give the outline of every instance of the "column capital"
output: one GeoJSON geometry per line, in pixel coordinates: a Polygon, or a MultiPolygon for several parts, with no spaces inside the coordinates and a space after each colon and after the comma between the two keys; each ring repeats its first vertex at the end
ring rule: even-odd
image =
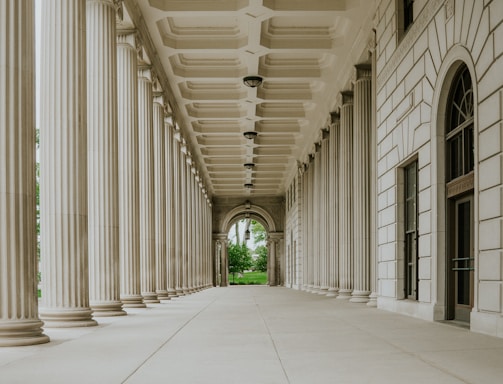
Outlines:
{"type": "Polygon", "coordinates": [[[146,80],[150,82],[152,82],[152,76],[151,67],[149,66],[140,66],[139,64],[138,69],[138,78],[141,79],[146,80]]]}
{"type": "Polygon", "coordinates": [[[355,79],[358,80],[364,78],[362,79],[367,79],[371,80],[372,74],[372,68],[371,64],[367,63],[363,63],[361,64],[357,64],[354,69],[355,73],[355,79]]]}
{"type": "Polygon", "coordinates": [[[117,32],[117,45],[125,45],[130,47],[136,50],[138,36],[137,38],[137,32],[135,29],[129,28],[125,28],[127,29],[118,29],[117,32]]]}
{"type": "Polygon", "coordinates": [[[340,121],[340,112],[338,111],[332,111],[334,112],[330,112],[331,119],[331,123],[333,124],[341,122],[340,121]]]}
{"type": "Polygon", "coordinates": [[[343,91],[340,93],[342,98],[341,103],[343,105],[348,104],[352,104],[353,102],[353,91],[349,91],[349,90],[347,91],[343,91]]]}

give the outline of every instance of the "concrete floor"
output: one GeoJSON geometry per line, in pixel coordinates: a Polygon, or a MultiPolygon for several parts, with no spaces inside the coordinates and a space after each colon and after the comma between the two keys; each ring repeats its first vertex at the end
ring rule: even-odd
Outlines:
{"type": "Polygon", "coordinates": [[[402,383],[503,383],[503,339],[472,333],[465,329],[443,324],[427,322],[355,304],[284,288],[243,286],[211,289],[144,309],[128,310],[129,316],[114,318],[102,318],[98,327],[74,329],[46,329],[53,342],[44,345],[27,347],[0,348],[0,383],[86,383],[101,384],[126,383],[130,384],[163,383],[246,383],[255,384],[308,383],[402,383]]]}

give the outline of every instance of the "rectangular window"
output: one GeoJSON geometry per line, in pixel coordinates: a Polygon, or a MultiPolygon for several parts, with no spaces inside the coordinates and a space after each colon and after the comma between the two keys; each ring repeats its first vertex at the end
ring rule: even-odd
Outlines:
{"type": "Polygon", "coordinates": [[[413,23],[414,19],[413,18],[413,8],[414,0],[396,0],[396,5],[397,35],[397,39],[399,43],[405,35],[408,30],[413,23]]]}
{"type": "Polygon", "coordinates": [[[404,31],[407,31],[412,24],[413,22],[413,6],[414,0],[403,0],[403,9],[404,31]]]}
{"type": "Polygon", "coordinates": [[[417,185],[418,177],[418,163],[416,161],[405,167],[405,200],[405,249],[405,296],[409,299],[417,300],[418,296],[418,275],[417,271],[418,249],[418,228],[417,224],[418,220],[418,207],[417,203],[418,197],[418,189],[417,185]]]}

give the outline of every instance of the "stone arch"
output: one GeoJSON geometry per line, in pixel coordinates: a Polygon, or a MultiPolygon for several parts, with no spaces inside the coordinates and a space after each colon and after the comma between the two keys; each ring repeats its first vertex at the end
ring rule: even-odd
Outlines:
{"type": "Polygon", "coordinates": [[[272,233],[276,232],[276,226],[274,221],[272,217],[267,210],[257,205],[254,205],[250,203],[245,203],[234,208],[227,213],[221,223],[221,227],[218,229],[222,233],[228,233],[232,225],[235,221],[244,218],[246,218],[248,214],[250,218],[254,219],[262,224],[268,233],[272,233]]]}
{"type": "MultiPolygon", "coordinates": [[[[452,47],[447,53],[439,69],[435,83],[431,116],[432,155],[431,159],[432,169],[432,194],[433,198],[432,207],[432,234],[431,244],[432,258],[432,289],[431,296],[434,306],[434,320],[445,320],[447,307],[446,298],[447,293],[445,281],[446,273],[446,246],[447,242],[446,223],[446,197],[445,184],[446,180],[445,169],[446,164],[445,137],[445,129],[446,113],[451,87],[457,71],[462,65],[466,66],[472,79],[473,89],[475,133],[474,138],[475,177],[474,190],[476,197],[478,189],[477,164],[478,154],[478,101],[477,78],[473,58],[470,52],[465,46],[459,44],[452,47]]],[[[478,218],[478,202],[475,198],[474,205],[474,217],[478,218]]],[[[478,234],[475,230],[474,237],[474,249],[478,250],[478,234]]],[[[477,286],[476,283],[474,295],[476,309],[477,303],[477,286]]],[[[477,265],[478,254],[475,250],[475,265],[477,265]]]]}

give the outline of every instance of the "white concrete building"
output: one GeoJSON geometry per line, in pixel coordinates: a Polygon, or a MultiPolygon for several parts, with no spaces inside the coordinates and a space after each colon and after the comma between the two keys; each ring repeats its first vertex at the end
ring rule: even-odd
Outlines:
{"type": "Polygon", "coordinates": [[[268,284],[279,285],[435,321],[450,321],[470,327],[472,331],[503,337],[502,238],[503,0],[232,0],[212,1],[190,0],[44,0],[41,5],[41,104],[40,137],[41,159],[40,212],[42,299],[37,301],[35,174],[34,0],[1,0],[0,9],[0,346],[27,345],[48,342],[41,328],[95,326],[100,316],[126,316],[126,310],[189,294],[211,286],[228,286],[227,233],[236,220],[253,217],[268,231],[268,284]]]}

